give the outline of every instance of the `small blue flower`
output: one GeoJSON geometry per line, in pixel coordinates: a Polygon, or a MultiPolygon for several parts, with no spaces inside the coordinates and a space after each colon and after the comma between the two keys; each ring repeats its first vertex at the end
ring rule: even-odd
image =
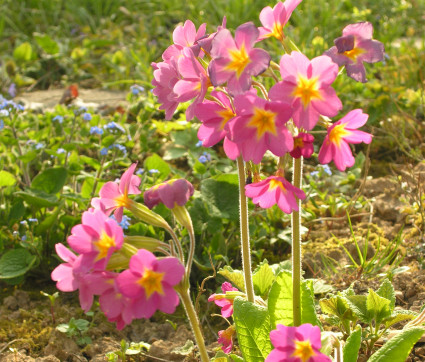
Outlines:
{"type": "Polygon", "coordinates": [[[25,109],[26,108],[22,105],[20,104],[16,104],[15,102],[15,108],[20,111],[24,111],[25,109]]]}
{"type": "Polygon", "coordinates": [[[4,122],[1,118],[0,120],[0,130],[1,132],[4,128],[4,122]]]}
{"type": "Polygon", "coordinates": [[[151,174],[155,174],[160,173],[160,171],[156,169],[150,169],[148,172],[151,174]]]}
{"type": "Polygon", "coordinates": [[[10,113],[9,112],[9,111],[5,109],[1,109],[0,112],[0,117],[8,117],[10,113]]]}
{"type": "Polygon", "coordinates": [[[33,223],[38,222],[38,219],[36,218],[29,218],[28,221],[31,222],[35,222],[33,223]]]}
{"type": "Polygon", "coordinates": [[[209,153],[205,152],[203,152],[203,154],[198,158],[199,162],[204,163],[211,161],[211,155],[209,153]]]}
{"type": "Polygon", "coordinates": [[[42,143],[38,143],[35,145],[35,149],[38,150],[42,149],[46,146],[42,143]]]}
{"type": "Polygon", "coordinates": [[[16,96],[17,92],[16,87],[16,85],[17,84],[13,83],[9,86],[8,91],[9,95],[13,98],[16,96]]]}
{"type": "Polygon", "coordinates": [[[27,225],[28,224],[27,220],[23,220],[19,222],[21,223],[19,224],[23,225],[27,225]]]}
{"type": "Polygon", "coordinates": [[[320,166],[323,168],[324,172],[328,174],[328,175],[332,175],[332,171],[331,170],[327,164],[320,166]]]}
{"type": "Polygon", "coordinates": [[[313,171],[309,174],[313,177],[314,177],[318,176],[319,172],[320,171],[313,171]]]}
{"type": "Polygon", "coordinates": [[[123,214],[122,221],[118,224],[123,228],[121,229],[127,230],[129,228],[130,224],[129,220],[130,221],[131,220],[128,216],[124,215],[123,214]]]}
{"type": "Polygon", "coordinates": [[[112,121],[105,125],[104,128],[112,132],[116,130],[120,131],[120,132],[124,133],[126,132],[124,128],[120,125],[112,121]]]}
{"type": "Polygon", "coordinates": [[[135,173],[137,175],[141,175],[146,171],[142,168],[139,168],[135,173]]]}
{"type": "Polygon", "coordinates": [[[56,122],[56,121],[60,124],[64,123],[63,122],[63,118],[64,120],[63,116],[59,115],[57,115],[51,119],[53,120],[51,121],[56,122]]]}
{"type": "Polygon", "coordinates": [[[92,126],[90,129],[90,134],[95,134],[102,135],[104,132],[104,130],[97,126],[92,126]]]}
{"type": "Polygon", "coordinates": [[[25,235],[24,234],[21,238],[22,241],[26,241],[27,240],[27,236],[25,235]]]}
{"type": "Polygon", "coordinates": [[[87,107],[83,106],[82,106],[78,109],[79,114],[80,113],[88,112],[86,111],[88,110],[87,107]]]}
{"type": "Polygon", "coordinates": [[[130,87],[130,89],[133,95],[138,95],[139,93],[144,91],[145,90],[142,86],[136,85],[134,85],[130,87]]]}
{"type": "Polygon", "coordinates": [[[122,145],[118,144],[114,144],[109,147],[111,148],[115,148],[122,152],[124,154],[128,153],[127,152],[126,147],[122,145]]]}
{"type": "Polygon", "coordinates": [[[82,114],[82,116],[83,120],[87,121],[91,121],[92,119],[92,115],[89,113],[86,112],[82,114]]]}
{"type": "Polygon", "coordinates": [[[203,145],[203,141],[201,140],[197,142],[195,146],[197,147],[201,147],[203,145]]]}
{"type": "Polygon", "coordinates": [[[100,151],[100,154],[103,156],[107,155],[107,154],[109,150],[109,149],[104,147],[104,149],[103,147],[100,151]]]}
{"type": "Polygon", "coordinates": [[[62,154],[66,153],[66,150],[63,148],[58,148],[56,152],[58,153],[56,154],[62,154]]]}

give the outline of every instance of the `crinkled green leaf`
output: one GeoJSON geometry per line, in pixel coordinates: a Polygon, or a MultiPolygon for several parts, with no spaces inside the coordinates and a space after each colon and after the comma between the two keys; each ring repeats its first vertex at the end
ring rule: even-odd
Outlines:
{"type": "MultiPolygon", "coordinates": [[[[293,326],[293,305],[292,298],[293,294],[292,283],[292,276],[290,272],[283,271],[282,273],[278,275],[270,290],[268,300],[268,308],[272,325],[274,329],[278,323],[288,326],[293,326]]],[[[302,324],[307,323],[320,326],[320,322],[316,314],[314,302],[314,294],[312,288],[312,283],[308,283],[303,281],[301,285],[301,320],[302,324]]]]}
{"type": "Polygon", "coordinates": [[[323,312],[324,313],[336,316],[340,318],[342,318],[345,312],[349,309],[347,301],[342,297],[337,295],[326,299],[326,298],[320,300],[319,303],[321,308],[323,312]]]}
{"type": "Polygon", "coordinates": [[[361,343],[362,331],[361,327],[359,325],[358,327],[348,338],[343,348],[343,361],[346,362],[357,362],[358,355],[361,343]]]}
{"type": "Polygon", "coordinates": [[[38,33],[34,34],[34,37],[38,45],[48,54],[53,55],[58,53],[59,51],[59,46],[56,41],[53,40],[49,35],[45,34],[36,34],[38,33]]]}
{"type": "Polygon", "coordinates": [[[244,281],[244,277],[242,271],[233,269],[229,266],[225,266],[225,267],[220,269],[218,272],[220,274],[230,281],[233,285],[235,287],[239,289],[240,291],[245,292],[244,281]]]}
{"type": "Polygon", "coordinates": [[[50,168],[45,170],[40,173],[32,180],[31,184],[31,188],[43,191],[49,194],[54,194],[58,193],[62,189],[66,182],[67,178],[67,170],[61,166],[56,168],[50,168]]]}
{"type": "Polygon", "coordinates": [[[0,170],[0,187],[3,187],[12,186],[16,184],[16,178],[10,173],[6,171],[2,170],[1,172],[0,170]]]}
{"type": "Polygon", "coordinates": [[[387,342],[376,352],[369,358],[368,362],[405,362],[411,350],[415,344],[421,337],[425,331],[424,327],[412,327],[405,330],[402,330],[402,332],[392,338],[387,342]]]}
{"type": "Polygon", "coordinates": [[[370,288],[367,296],[366,305],[368,313],[372,315],[376,322],[376,323],[380,323],[384,319],[391,315],[390,305],[391,301],[378,295],[378,294],[371,289],[370,288]]]}
{"type": "Polygon", "coordinates": [[[395,293],[394,288],[391,282],[387,279],[385,279],[382,283],[378,290],[376,292],[378,295],[389,300],[390,300],[390,308],[391,312],[394,310],[396,297],[395,299],[395,293]]]}
{"type": "Polygon", "coordinates": [[[239,345],[245,361],[248,362],[263,362],[272,349],[272,345],[269,336],[271,329],[270,318],[267,309],[263,307],[250,302],[241,298],[236,298],[234,301],[234,311],[233,318],[235,323],[239,345]]]}
{"type": "Polygon", "coordinates": [[[412,320],[417,317],[417,313],[412,311],[406,310],[398,310],[394,312],[393,313],[393,314],[382,321],[385,325],[386,329],[397,323],[403,321],[408,320],[412,320]]]}
{"type": "Polygon", "coordinates": [[[36,260],[36,256],[32,255],[27,249],[12,249],[3,254],[0,260],[0,279],[9,279],[18,277],[23,275],[31,269],[34,264],[36,260]]]}
{"type": "Polygon", "coordinates": [[[16,192],[15,194],[23,199],[30,205],[38,207],[52,207],[58,205],[58,200],[56,196],[52,194],[49,194],[43,191],[35,189],[30,189],[28,188],[23,191],[16,192]]]}
{"type": "Polygon", "coordinates": [[[13,56],[15,60],[20,61],[28,61],[32,59],[33,52],[31,44],[28,42],[24,42],[15,48],[13,52],[13,56]]]}
{"type": "Polygon", "coordinates": [[[362,322],[366,323],[370,323],[373,317],[373,315],[368,312],[367,305],[366,306],[367,297],[364,295],[351,295],[345,298],[350,308],[353,312],[362,322]]]}
{"type": "Polygon", "coordinates": [[[257,267],[252,276],[254,288],[256,295],[261,295],[259,296],[265,297],[270,288],[273,283],[275,276],[272,269],[268,263],[266,259],[257,267]]]}
{"type": "Polygon", "coordinates": [[[144,166],[147,171],[155,169],[159,171],[159,174],[156,174],[158,179],[160,180],[164,180],[168,177],[171,172],[171,169],[168,163],[162,159],[159,155],[155,154],[154,154],[145,159],[144,166]]]}
{"type": "Polygon", "coordinates": [[[238,196],[239,192],[237,175],[231,174],[223,174],[201,181],[201,194],[203,199],[211,210],[212,216],[217,217],[234,220],[239,220],[239,201],[238,196]]]}

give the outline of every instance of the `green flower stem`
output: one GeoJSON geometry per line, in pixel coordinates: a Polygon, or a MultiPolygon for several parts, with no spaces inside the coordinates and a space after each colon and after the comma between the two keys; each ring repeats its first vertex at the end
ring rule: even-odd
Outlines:
{"type": "MultiPolygon", "coordinates": [[[[301,207],[301,201],[297,198],[298,207],[299,211],[293,211],[291,220],[292,230],[292,270],[293,292],[293,318],[294,326],[298,326],[301,325],[301,237],[300,233],[301,227],[301,219],[300,215],[301,207]]],[[[303,159],[302,157],[293,160],[293,185],[301,190],[302,176],[302,169],[303,159]]]]}
{"type": "Polygon", "coordinates": [[[201,330],[199,321],[189,294],[189,288],[181,288],[184,290],[178,290],[182,303],[184,307],[195,337],[195,340],[199,350],[202,362],[209,362],[209,357],[206,348],[204,338],[201,330]]]}
{"type": "Polygon", "coordinates": [[[244,276],[245,288],[247,296],[248,301],[254,303],[254,297],[255,297],[252,279],[251,262],[251,255],[249,237],[249,232],[247,199],[245,193],[245,169],[244,162],[242,157],[238,157],[237,162],[238,167],[240,207],[240,218],[241,240],[241,244],[242,264],[244,276]]]}

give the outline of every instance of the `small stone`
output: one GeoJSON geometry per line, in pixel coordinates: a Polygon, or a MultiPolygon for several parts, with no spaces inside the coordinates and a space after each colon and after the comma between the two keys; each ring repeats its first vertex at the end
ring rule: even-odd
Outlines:
{"type": "Polygon", "coordinates": [[[401,300],[405,299],[404,298],[404,293],[401,291],[397,290],[396,292],[395,290],[395,295],[396,299],[401,300]]]}
{"type": "Polygon", "coordinates": [[[405,298],[408,299],[412,297],[416,294],[416,290],[413,288],[411,287],[407,289],[405,293],[405,298]]]}

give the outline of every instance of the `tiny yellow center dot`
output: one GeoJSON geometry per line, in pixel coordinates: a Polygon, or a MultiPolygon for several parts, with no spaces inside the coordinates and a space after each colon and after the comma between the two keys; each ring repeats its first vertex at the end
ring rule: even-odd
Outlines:
{"type": "Polygon", "coordinates": [[[295,97],[301,98],[301,101],[305,109],[309,105],[312,100],[317,99],[323,99],[319,89],[318,79],[317,77],[311,78],[306,78],[300,75],[298,77],[298,83],[292,94],[295,97]]]}
{"type": "Polygon", "coordinates": [[[225,68],[227,70],[231,71],[235,71],[237,75],[237,78],[239,78],[246,67],[251,61],[247,52],[246,51],[244,44],[242,44],[242,45],[239,49],[235,50],[230,50],[229,53],[231,61],[229,62],[225,68]]]}
{"type": "Polygon", "coordinates": [[[330,131],[329,138],[330,142],[335,144],[339,146],[342,138],[350,134],[350,131],[346,130],[344,124],[341,124],[336,126],[330,131]]]}
{"type": "Polygon", "coordinates": [[[261,138],[266,132],[271,133],[276,136],[277,134],[275,122],[276,113],[260,108],[254,108],[254,113],[247,125],[249,127],[257,129],[257,140],[261,138]]]}
{"type": "Polygon", "coordinates": [[[316,354],[313,349],[309,340],[305,340],[307,341],[295,341],[295,349],[291,357],[296,357],[300,358],[302,362],[307,362],[312,357],[316,355],[316,354]]]}
{"type": "Polygon", "coordinates": [[[138,280],[139,285],[141,285],[145,290],[147,298],[149,299],[151,295],[155,292],[159,294],[164,295],[163,287],[162,286],[162,281],[165,273],[161,273],[153,271],[154,270],[145,269],[145,270],[142,277],[138,280]]]}

